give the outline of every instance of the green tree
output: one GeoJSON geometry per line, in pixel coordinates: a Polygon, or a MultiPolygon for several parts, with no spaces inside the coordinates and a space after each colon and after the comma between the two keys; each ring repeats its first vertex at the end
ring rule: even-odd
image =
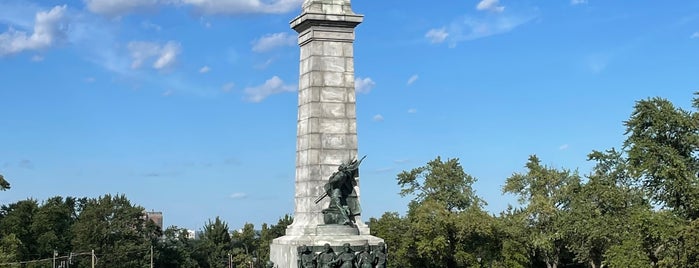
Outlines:
{"type": "Polygon", "coordinates": [[[405,234],[409,239],[402,240],[398,252],[406,255],[399,255],[395,258],[408,260],[408,267],[462,267],[478,264],[478,257],[483,261],[490,262],[489,248],[492,244],[492,217],[482,210],[483,201],[473,192],[472,185],[476,179],[465,173],[457,159],[450,159],[443,161],[438,157],[424,166],[400,173],[397,177],[402,196],[415,196],[414,200],[410,203],[407,215],[404,221],[407,227],[405,234]]]}
{"type": "MultiPolygon", "coordinates": [[[[276,224],[269,226],[264,222],[262,226],[260,232],[259,241],[257,246],[258,250],[258,259],[264,261],[270,259],[270,245],[272,240],[285,235],[286,230],[287,226],[293,222],[293,217],[286,213],[284,216],[280,218],[276,224]]],[[[261,261],[257,263],[262,263],[261,261]]]]}
{"type": "Polygon", "coordinates": [[[54,251],[63,252],[71,252],[71,245],[72,235],[71,228],[77,217],[77,199],[72,197],[64,198],[57,196],[44,201],[38,209],[30,227],[32,233],[36,235],[37,247],[38,256],[42,258],[48,258],[52,256],[54,251]]]}
{"type": "Polygon", "coordinates": [[[5,235],[0,239],[0,263],[4,263],[13,262],[19,261],[19,253],[21,246],[22,242],[17,238],[15,234],[11,234],[5,235]]]}
{"type": "Polygon", "coordinates": [[[188,233],[186,229],[170,226],[163,231],[163,235],[159,240],[155,248],[156,256],[154,261],[156,267],[188,268],[192,268],[199,267],[197,262],[192,257],[193,251],[194,249],[192,240],[188,237],[188,233]]]}
{"type": "Polygon", "coordinates": [[[408,255],[407,248],[403,246],[403,240],[412,240],[412,237],[405,235],[409,229],[408,222],[396,212],[386,212],[378,219],[374,218],[370,218],[369,225],[372,235],[383,238],[391,252],[388,256],[387,264],[389,268],[408,267],[409,265],[405,257],[408,255]]]}
{"type": "Polygon", "coordinates": [[[0,174],[0,191],[4,191],[11,188],[9,182],[7,182],[3,176],[3,175],[0,174]]]}
{"type": "MultiPolygon", "coordinates": [[[[143,208],[132,204],[124,195],[113,196],[105,195],[98,198],[88,200],[83,206],[82,210],[72,228],[73,237],[72,244],[75,252],[90,252],[93,248],[98,257],[97,267],[143,267],[149,264],[150,256],[150,250],[154,237],[160,236],[159,232],[152,222],[146,221],[143,208]]],[[[79,262],[79,267],[88,267],[89,262],[79,262]]]]}
{"type": "Polygon", "coordinates": [[[521,209],[515,209],[509,206],[506,211],[502,212],[496,220],[497,227],[495,228],[496,232],[496,240],[499,244],[499,249],[495,250],[499,255],[494,263],[493,267],[504,268],[520,268],[531,267],[531,259],[535,256],[528,240],[528,222],[526,213],[521,209]]]}
{"type": "Polygon", "coordinates": [[[626,232],[633,213],[640,211],[651,212],[651,207],[645,199],[642,191],[633,185],[632,178],[628,175],[627,166],[627,160],[623,157],[621,152],[612,149],[605,152],[593,151],[588,158],[597,162],[586,183],[575,189],[568,192],[570,201],[565,208],[567,213],[561,213],[561,232],[565,233],[566,246],[574,255],[578,262],[587,264],[593,268],[598,268],[602,266],[607,252],[611,246],[620,244],[623,239],[620,235],[626,232]]]}
{"type": "Polygon", "coordinates": [[[527,173],[516,173],[507,179],[503,189],[503,193],[517,194],[520,204],[526,205],[524,212],[528,221],[528,239],[535,255],[540,256],[548,268],[554,268],[558,267],[565,245],[563,233],[559,231],[560,225],[560,218],[564,207],[569,203],[570,191],[579,187],[580,179],[576,172],[571,172],[567,170],[559,170],[542,165],[538,157],[531,155],[526,165],[527,173]]]}
{"type": "Polygon", "coordinates": [[[253,258],[258,258],[257,254],[259,242],[258,238],[259,238],[254,228],[254,225],[250,223],[246,223],[242,229],[234,231],[232,234],[232,240],[234,264],[237,266],[243,266],[248,265],[253,262],[253,258]]]}
{"type": "Polygon", "coordinates": [[[16,253],[17,259],[22,261],[34,259],[38,257],[37,250],[37,235],[33,232],[31,227],[39,208],[38,202],[32,199],[28,199],[4,206],[0,207],[0,214],[2,215],[2,219],[0,222],[0,237],[4,237],[12,235],[21,242],[16,253]]]}
{"type": "Polygon", "coordinates": [[[227,267],[229,258],[227,254],[231,254],[232,245],[230,232],[227,223],[216,217],[214,221],[209,220],[207,224],[205,225],[197,248],[199,261],[199,265],[203,267],[220,268],[227,267]]]}
{"type": "MultiPolygon", "coordinates": [[[[637,177],[654,201],[670,208],[679,215],[691,220],[699,218],[699,180],[697,176],[699,172],[699,159],[696,152],[699,147],[699,114],[690,112],[676,107],[666,99],[658,98],[652,98],[637,102],[629,120],[625,122],[627,139],[624,144],[627,150],[631,172],[637,177]]],[[[699,109],[699,99],[694,99],[694,107],[699,109]]]]}

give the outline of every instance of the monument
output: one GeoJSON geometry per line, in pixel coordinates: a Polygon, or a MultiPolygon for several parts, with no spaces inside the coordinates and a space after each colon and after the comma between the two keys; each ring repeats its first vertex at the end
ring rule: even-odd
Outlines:
{"type": "Polygon", "coordinates": [[[353,13],[349,0],[305,0],[302,7],[302,14],[291,21],[291,27],[299,34],[298,43],[300,47],[300,73],[299,82],[295,190],[295,201],[294,222],[286,229],[286,235],[273,241],[270,250],[270,259],[281,268],[297,268],[300,256],[309,252],[318,253],[323,252],[325,244],[329,244],[337,252],[342,252],[343,245],[347,244],[359,252],[365,244],[376,246],[384,240],[370,235],[369,229],[361,219],[360,195],[358,179],[358,169],[361,161],[358,157],[354,74],[353,44],[355,37],[354,28],[363,21],[363,16],[353,13]]]}

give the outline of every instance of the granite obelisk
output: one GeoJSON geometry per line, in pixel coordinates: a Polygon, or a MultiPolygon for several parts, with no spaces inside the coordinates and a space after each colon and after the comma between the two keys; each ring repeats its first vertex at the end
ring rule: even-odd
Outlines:
{"type": "MultiPolygon", "coordinates": [[[[285,236],[275,239],[271,244],[270,259],[280,267],[296,268],[298,248],[302,245],[320,247],[326,243],[336,247],[348,242],[353,246],[360,246],[366,243],[377,245],[382,239],[369,235],[369,229],[357,215],[354,219],[356,225],[328,225],[324,223],[322,210],[328,207],[329,197],[317,204],[313,201],[324,193],[323,186],[340,164],[356,159],[358,152],[355,97],[353,44],[355,37],[354,28],[363,21],[363,16],[353,13],[349,0],[304,0],[302,14],[291,21],[291,27],[299,33],[298,43],[300,47],[300,74],[299,81],[297,135],[294,222],[287,228],[285,236]]],[[[359,189],[357,185],[355,191],[359,199],[359,189]]]]}

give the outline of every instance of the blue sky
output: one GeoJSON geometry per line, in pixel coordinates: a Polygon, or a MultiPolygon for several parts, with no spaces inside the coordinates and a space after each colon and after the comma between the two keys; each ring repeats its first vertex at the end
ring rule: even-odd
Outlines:
{"type": "MultiPolygon", "coordinates": [[[[55,195],[96,197],[108,193],[122,193],[148,210],[163,211],[165,223],[198,230],[209,219],[220,215],[233,229],[249,223],[274,223],[293,208],[298,62],[298,48],[288,22],[300,13],[301,0],[1,0],[0,13],[0,171],[12,184],[12,190],[0,193],[0,204],[30,198],[42,200],[55,195]]],[[[487,209],[496,213],[517,201],[512,197],[499,192],[506,178],[514,172],[521,172],[529,154],[537,154],[545,164],[588,172],[591,164],[585,161],[588,152],[622,145],[625,121],[636,100],[659,95],[689,109],[693,91],[699,91],[699,2],[691,1],[507,0],[379,1],[352,1],[354,11],[367,17],[357,29],[355,52],[359,152],[368,155],[362,166],[362,198],[365,220],[393,210],[404,214],[409,199],[399,197],[395,177],[401,171],[420,166],[437,156],[459,158],[466,172],[479,179],[474,188],[488,203],[487,209]]]]}

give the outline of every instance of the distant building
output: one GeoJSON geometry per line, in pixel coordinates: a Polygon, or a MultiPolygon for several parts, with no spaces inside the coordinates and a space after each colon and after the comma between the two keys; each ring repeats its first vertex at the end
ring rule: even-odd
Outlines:
{"type": "Polygon", "coordinates": [[[163,216],[162,212],[158,212],[153,211],[149,212],[145,212],[145,216],[146,220],[150,220],[155,224],[160,227],[161,231],[163,228],[163,216]]]}
{"type": "Polygon", "coordinates": [[[198,238],[197,233],[195,230],[188,229],[186,230],[187,232],[187,237],[185,238],[190,239],[196,239],[198,238]]]}

